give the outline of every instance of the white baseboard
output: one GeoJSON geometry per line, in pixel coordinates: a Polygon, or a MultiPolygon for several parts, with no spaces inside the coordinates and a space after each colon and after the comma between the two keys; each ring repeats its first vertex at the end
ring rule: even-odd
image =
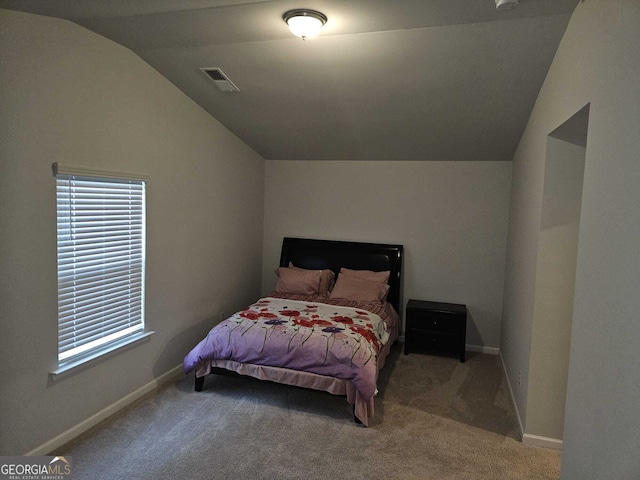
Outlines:
{"type": "Polygon", "coordinates": [[[524,430],[523,423],[521,417],[512,387],[510,382],[509,377],[503,357],[501,353],[499,355],[503,369],[503,372],[507,382],[507,384],[511,398],[512,404],[514,408],[518,422],[519,428],[520,438],[524,438],[524,430]]]}
{"type": "Polygon", "coordinates": [[[495,347],[479,346],[466,344],[465,347],[466,350],[469,351],[487,354],[494,355],[499,355],[500,351],[499,348],[495,347]]]}
{"type": "MultiPolygon", "coordinates": [[[[468,351],[488,354],[493,355],[499,355],[500,350],[496,347],[479,346],[475,345],[465,344],[465,350],[468,351]]],[[[401,343],[404,343],[405,339],[404,335],[400,335],[397,340],[401,343]]]]}
{"type": "Polygon", "coordinates": [[[547,448],[557,450],[562,450],[563,440],[546,437],[539,436],[525,433],[523,436],[522,443],[530,446],[547,448]]]}
{"type": "Polygon", "coordinates": [[[183,366],[179,365],[112,404],[57,436],[25,454],[28,456],[42,456],[47,455],[57,448],[67,443],[77,437],[102,421],[126,407],[146,394],[158,388],[183,374],[183,366]]]}

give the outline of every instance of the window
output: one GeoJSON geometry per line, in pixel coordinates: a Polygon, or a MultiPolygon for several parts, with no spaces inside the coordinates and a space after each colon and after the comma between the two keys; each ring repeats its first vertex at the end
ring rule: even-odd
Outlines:
{"type": "Polygon", "coordinates": [[[146,336],[153,332],[144,333],[145,237],[145,196],[146,178],[140,175],[99,171],[54,163],[54,174],[56,178],[57,220],[58,331],[58,368],[58,373],[146,336]]]}

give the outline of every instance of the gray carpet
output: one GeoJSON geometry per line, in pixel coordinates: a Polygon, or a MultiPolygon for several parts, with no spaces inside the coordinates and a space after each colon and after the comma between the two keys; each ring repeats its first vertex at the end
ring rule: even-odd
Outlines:
{"type": "Polygon", "coordinates": [[[379,381],[380,393],[376,399],[376,414],[367,429],[353,423],[350,407],[342,397],[249,379],[208,376],[204,392],[193,392],[193,378],[181,379],[146,397],[54,453],[72,456],[74,479],[365,479],[542,479],[559,479],[560,452],[524,446],[517,439],[517,423],[504,381],[498,356],[470,353],[464,365],[455,359],[415,354],[405,356],[394,346],[379,381]]]}

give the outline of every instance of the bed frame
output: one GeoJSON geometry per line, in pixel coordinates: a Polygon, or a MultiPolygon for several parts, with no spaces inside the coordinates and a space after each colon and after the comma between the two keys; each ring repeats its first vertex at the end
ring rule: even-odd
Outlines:
{"type": "Polygon", "coordinates": [[[291,262],[297,267],[316,270],[325,269],[331,269],[337,277],[341,267],[357,270],[390,271],[389,286],[390,286],[387,301],[392,304],[398,314],[402,315],[401,280],[403,245],[398,245],[354,242],[295,238],[284,237],[282,247],[280,265],[286,267],[291,262]]]}
{"type": "MultiPolygon", "coordinates": [[[[390,271],[389,284],[390,288],[388,293],[387,300],[394,308],[401,318],[402,312],[402,297],[401,293],[403,249],[402,245],[368,243],[326,240],[294,238],[285,237],[283,241],[280,260],[280,266],[288,266],[290,261],[297,267],[316,270],[323,269],[331,269],[337,277],[341,267],[357,270],[390,271]]],[[[235,376],[241,375],[221,368],[212,368],[211,373],[235,376]]],[[[195,377],[195,391],[202,391],[205,377],[195,377]]]]}

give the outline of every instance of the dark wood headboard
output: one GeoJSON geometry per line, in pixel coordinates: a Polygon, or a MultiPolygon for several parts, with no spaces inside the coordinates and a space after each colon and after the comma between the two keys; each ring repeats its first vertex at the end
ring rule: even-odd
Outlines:
{"type": "Polygon", "coordinates": [[[280,266],[288,266],[290,261],[297,267],[316,270],[323,269],[331,269],[337,277],[341,267],[359,270],[390,271],[388,300],[394,307],[400,316],[402,316],[401,301],[401,280],[403,249],[403,245],[381,244],[296,238],[284,237],[281,251],[280,266]]]}

